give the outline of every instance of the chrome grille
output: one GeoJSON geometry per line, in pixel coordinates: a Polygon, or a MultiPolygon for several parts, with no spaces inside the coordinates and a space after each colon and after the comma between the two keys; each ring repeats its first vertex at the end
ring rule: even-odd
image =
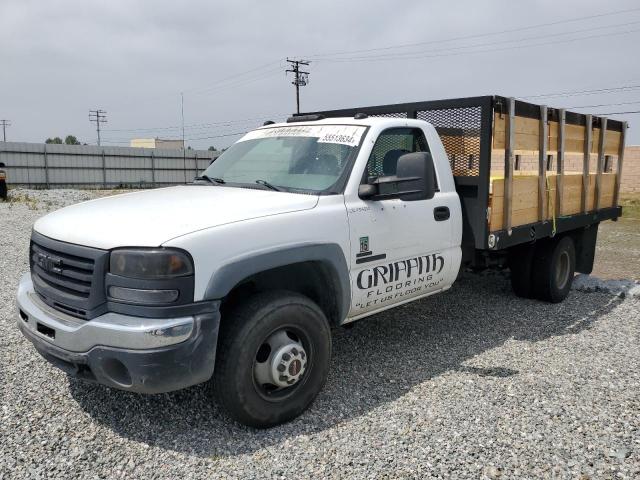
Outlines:
{"type": "Polygon", "coordinates": [[[98,314],[99,307],[105,303],[104,286],[104,272],[107,255],[106,251],[79,246],[54,240],[34,232],[32,236],[30,251],[30,265],[34,288],[44,302],[50,306],[63,312],[80,318],[89,319],[98,314]]]}
{"type": "Polygon", "coordinates": [[[89,298],[91,291],[92,280],[94,268],[94,260],[69,255],[62,252],[53,251],[35,243],[31,243],[31,251],[32,273],[38,276],[41,280],[49,285],[53,288],[59,289],[69,295],[84,298],[89,298]]]}

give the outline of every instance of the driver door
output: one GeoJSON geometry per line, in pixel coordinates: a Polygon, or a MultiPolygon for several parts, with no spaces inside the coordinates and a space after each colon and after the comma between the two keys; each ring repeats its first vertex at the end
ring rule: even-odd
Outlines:
{"type": "MultiPolygon", "coordinates": [[[[450,285],[449,274],[451,259],[450,247],[452,234],[451,220],[434,212],[447,210],[455,212],[449,196],[440,193],[436,183],[436,192],[432,199],[407,201],[397,198],[364,200],[355,195],[346,200],[350,229],[352,252],[350,263],[352,286],[352,302],[349,317],[356,318],[439,290],[450,285]]],[[[363,183],[380,177],[395,175],[398,159],[405,153],[430,151],[423,131],[418,128],[391,128],[383,131],[376,140],[368,162],[363,183]]]]}

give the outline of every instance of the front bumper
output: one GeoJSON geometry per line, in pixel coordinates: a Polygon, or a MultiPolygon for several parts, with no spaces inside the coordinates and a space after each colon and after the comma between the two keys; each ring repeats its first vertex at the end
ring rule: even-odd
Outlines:
{"type": "Polygon", "coordinates": [[[54,310],[39,299],[33,288],[30,274],[26,274],[21,280],[18,291],[19,329],[34,345],[40,354],[53,364],[71,375],[120,389],[143,393],[159,393],[181,389],[208,380],[213,372],[220,316],[216,303],[213,312],[178,318],[159,319],[136,317],[114,313],[108,313],[88,321],[79,319],[54,310]]]}

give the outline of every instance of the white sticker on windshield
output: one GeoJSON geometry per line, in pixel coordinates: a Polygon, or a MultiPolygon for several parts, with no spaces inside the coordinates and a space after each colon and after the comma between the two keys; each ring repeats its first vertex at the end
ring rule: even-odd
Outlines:
{"type": "Polygon", "coordinates": [[[284,137],[313,137],[318,138],[318,143],[328,143],[341,144],[351,146],[358,146],[365,130],[365,126],[343,125],[316,125],[306,126],[303,125],[299,126],[290,126],[262,129],[255,130],[248,133],[237,142],[263,138],[284,137]]]}

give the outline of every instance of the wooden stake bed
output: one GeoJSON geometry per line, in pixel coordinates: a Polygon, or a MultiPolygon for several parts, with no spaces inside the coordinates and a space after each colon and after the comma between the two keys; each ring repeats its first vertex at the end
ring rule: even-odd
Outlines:
{"type": "Polygon", "coordinates": [[[625,122],[538,105],[502,96],[487,96],[438,100],[304,113],[301,115],[319,114],[329,117],[351,117],[357,114],[422,119],[433,125],[439,135],[449,160],[463,212],[463,227],[462,244],[464,258],[482,263],[481,251],[502,252],[512,247],[565,232],[588,228],[602,221],[617,218],[622,214],[618,204],[626,128],[625,122]],[[527,166],[519,165],[524,158],[527,166]]]}
{"type": "Polygon", "coordinates": [[[622,124],[618,131],[604,118],[594,118],[589,115],[569,113],[562,109],[556,110],[518,102],[519,112],[513,99],[504,99],[493,113],[492,130],[492,158],[503,158],[504,166],[491,165],[488,210],[488,232],[506,231],[510,236],[512,228],[540,222],[553,221],[554,225],[559,218],[587,213],[617,206],[626,124],[622,124]],[[539,169],[532,172],[514,172],[514,158],[518,156],[539,157],[539,169]],[[580,171],[566,172],[567,155],[579,156],[583,158],[580,171]],[[617,156],[616,173],[605,173],[605,157],[617,156]],[[544,161],[549,153],[556,158],[556,172],[550,171],[544,161]],[[595,173],[590,169],[593,154],[597,155],[595,173]]]}
{"type": "MultiPolygon", "coordinates": [[[[513,176],[513,192],[511,205],[512,211],[512,226],[520,226],[538,222],[538,172],[532,172],[528,174],[524,173],[513,176]]],[[[574,215],[581,213],[581,199],[583,187],[583,172],[564,173],[563,192],[563,203],[560,216],[574,215]]],[[[489,231],[501,230],[503,225],[504,195],[504,178],[498,178],[492,177],[490,186],[489,217],[489,231]]],[[[543,220],[552,221],[554,216],[556,183],[557,174],[546,174],[543,208],[543,220]]],[[[600,204],[601,208],[616,206],[613,202],[616,173],[607,173],[602,175],[600,204]]],[[[597,173],[589,175],[589,194],[587,198],[587,211],[593,211],[595,204],[595,185],[597,173]]]]}

